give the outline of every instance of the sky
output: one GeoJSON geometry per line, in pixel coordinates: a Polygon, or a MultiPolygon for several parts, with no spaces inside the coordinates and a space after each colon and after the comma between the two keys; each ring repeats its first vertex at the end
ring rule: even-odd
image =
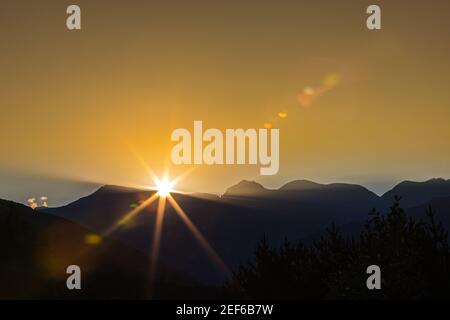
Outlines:
{"type": "Polygon", "coordinates": [[[336,182],[359,183],[380,194],[402,180],[424,180],[434,177],[450,178],[450,90],[450,18],[450,2],[446,0],[384,1],[347,0],[333,1],[270,0],[266,1],[158,1],[118,0],[75,1],[81,7],[82,31],[67,31],[65,10],[73,1],[42,1],[4,0],[0,12],[0,111],[0,197],[26,203],[27,197],[48,196],[50,205],[59,205],[91,192],[100,184],[139,186],[152,184],[140,158],[159,176],[169,167],[171,178],[189,170],[190,166],[173,166],[170,159],[171,133],[176,128],[192,129],[194,120],[202,120],[205,128],[262,128],[265,124],[280,129],[280,171],[274,176],[260,176],[259,165],[211,166],[197,165],[177,187],[182,190],[220,193],[241,180],[254,180],[274,189],[294,179],[307,179],[323,183],[336,182]],[[366,28],[366,6],[376,3],[382,8],[382,30],[372,31],[366,28]]]}

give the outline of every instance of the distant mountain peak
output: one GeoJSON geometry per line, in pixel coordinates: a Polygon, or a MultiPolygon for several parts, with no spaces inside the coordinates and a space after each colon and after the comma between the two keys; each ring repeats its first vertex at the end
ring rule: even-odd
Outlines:
{"type": "Polygon", "coordinates": [[[409,180],[403,181],[395,186],[390,190],[385,193],[382,197],[385,202],[385,206],[391,203],[396,196],[401,197],[401,204],[406,207],[424,204],[435,197],[444,197],[450,195],[450,181],[442,178],[433,178],[422,182],[410,181],[409,180]]]}
{"type": "Polygon", "coordinates": [[[237,184],[233,186],[229,187],[223,195],[224,196],[253,196],[270,191],[267,189],[262,185],[254,181],[242,180],[237,184]]]}
{"type": "Polygon", "coordinates": [[[324,187],[324,185],[318,183],[302,179],[304,180],[295,180],[287,183],[278,189],[287,191],[289,190],[293,191],[304,190],[316,189],[324,187]]]}
{"type": "Polygon", "coordinates": [[[322,184],[307,180],[296,180],[289,182],[278,189],[281,191],[303,191],[326,190],[354,190],[367,191],[371,192],[366,188],[360,185],[356,184],[344,183],[340,183],[322,184]]]}
{"type": "Polygon", "coordinates": [[[384,194],[388,194],[406,188],[419,188],[419,189],[432,187],[436,187],[449,185],[450,187],[450,180],[448,180],[441,178],[432,178],[425,181],[417,181],[405,180],[401,182],[396,185],[390,190],[384,194]]]}

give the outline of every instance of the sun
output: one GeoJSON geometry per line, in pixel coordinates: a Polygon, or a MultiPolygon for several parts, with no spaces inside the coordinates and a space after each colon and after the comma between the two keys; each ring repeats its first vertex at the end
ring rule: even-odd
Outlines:
{"type": "Polygon", "coordinates": [[[162,197],[166,197],[169,196],[172,191],[173,183],[169,181],[170,180],[166,177],[164,177],[164,178],[157,182],[158,195],[162,197]]]}
{"type": "MultiPolygon", "coordinates": [[[[166,204],[170,206],[181,219],[205,251],[210,258],[224,274],[228,275],[232,274],[220,257],[192,221],[187,214],[181,207],[176,200],[171,194],[172,192],[179,193],[183,193],[172,188],[184,177],[191,171],[187,171],[174,179],[169,179],[167,175],[160,179],[148,167],[148,170],[153,180],[153,187],[147,187],[148,189],[156,191],[151,194],[148,199],[141,202],[137,207],[133,207],[131,211],[127,213],[116,223],[107,230],[103,235],[109,235],[114,232],[119,228],[127,223],[146,208],[156,201],[158,201],[153,236],[153,241],[151,251],[150,280],[151,288],[154,284],[159,255],[163,224],[165,212],[166,204]]],[[[92,237],[88,239],[89,244],[95,245],[101,243],[101,238],[91,240],[92,237]]]]}

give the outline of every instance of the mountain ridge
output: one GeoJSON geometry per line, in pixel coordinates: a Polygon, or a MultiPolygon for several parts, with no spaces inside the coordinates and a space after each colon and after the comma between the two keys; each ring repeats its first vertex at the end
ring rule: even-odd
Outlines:
{"type": "MultiPolygon", "coordinates": [[[[193,223],[224,259],[227,265],[235,267],[244,259],[248,258],[259,240],[266,235],[274,245],[281,243],[285,238],[297,240],[324,229],[332,223],[343,225],[363,220],[374,207],[383,213],[393,202],[394,193],[389,193],[383,197],[378,196],[363,186],[343,183],[321,184],[305,180],[292,181],[277,189],[269,189],[254,181],[244,180],[229,188],[229,192],[220,197],[195,194],[171,193],[193,223]]],[[[64,217],[99,232],[107,230],[119,221],[139,203],[150,197],[155,191],[105,185],[95,192],[64,207],[45,209],[44,212],[64,217]]],[[[173,267],[189,271],[189,276],[203,283],[219,283],[223,280],[175,211],[168,205],[165,213],[163,228],[171,232],[163,231],[161,242],[162,261],[173,267]]],[[[114,237],[146,253],[150,252],[152,235],[154,229],[157,206],[157,200],[133,218],[129,225],[118,229],[114,237]]],[[[449,181],[444,180],[426,180],[417,186],[425,185],[425,189],[436,190],[436,196],[446,192],[449,181]],[[444,191],[434,189],[435,182],[443,184],[444,191]]],[[[405,184],[400,184],[394,191],[400,196],[408,196],[400,193],[410,190],[404,188],[405,184]]],[[[407,201],[408,206],[424,204],[423,198],[417,197],[418,201],[407,201]]],[[[433,194],[428,192],[431,200],[433,194]]]]}
{"type": "Polygon", "coordinates": [[[435,183],[444,184],[450,184],[450,179],[438,178],[431,178],[423,181],[403,180],[398,183],[393,187],[380,195],[377,194],[368,188],[361,184],[343,182],[321,183],[305,179],[298,179],[287,182],[277,188],[269,188],[255,181],[246,180],[242,180],[235,184],[227,188],[223,195],[226,195],[231,189],[235,195],[239,189],[244,186],[244,188],[249,189],[253,186],[254,190],[272,191],[289,190],[294,191],[340,187],[348,187],[361,188],[368,191],[381,198],[386,195],[406,186],[415,185],[419,185],[435,183]]]}
{"type": "MultiPolygon", "coordinates": [[[[147,277],[150,264],[148,257],[141,252],[116,240],[100,236],[93,231],[61,217],[34,210],[19,203],[0,199],[0,251],[3,255],[0,270],[2,281],[0,288],[0,298],[10,298],[31,299],[38,298],[48,299],[111,298],[137,298],[146,296],[149,286],[141,281],[147,277]],[[66,268],[70,265],[80,266],[83,276],[83,292],[71,291],[66,289],[66,268]],[[110,276],[114,276],[114,283],[110,282],[110,276]]],[[[190,278],[158,262],[158,278],[154,284],[159,290],[159,297],[174,297],[192,294],[207,297],[205,290],[210,290],[200,286],[190,278]],[[180,294],[179,290],[187,290],[180,294]]]]}

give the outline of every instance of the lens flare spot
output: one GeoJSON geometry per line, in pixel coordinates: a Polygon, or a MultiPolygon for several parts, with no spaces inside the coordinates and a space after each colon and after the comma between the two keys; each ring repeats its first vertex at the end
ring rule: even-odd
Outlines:
{"type": "Polygon", "coordinates": [[[279,112],[278,115],[280,118],[286,118],[287,117],[287,113],[285,112],[279,112]]]}
{"type": "Polygon", "coordinates": [[[92,245],[97,245],[101,243],[103,239],[102,238],[102,237],[96,234],[86,234],[84,238],[84,242],[87,244],[92,245]]]}
{"type": "Polygon", "coordinates": [[[325,76],[323,80],[323,85],[327,87],[333,87],[337,85],[339,83],[340,79],[339,75],[334,73],[330,73],[325,76]]]}
{"type": "Polygon", "coordinates": [[[314,95],[315,91],[316,90],[312,87],[308,86],[303,89],[303,94],[307,96],[311,96],[314,95]]]}
{"type": "Polygon", "coordinates": [[[265,124],[264,122],[264,128],[269,129],[273,128],[272,127],[272,124],[270,122],[266,122],[265,124]]]}
{"type": "Polygon", "coordinates": [[[304,93],[300,93],[302,94],[298,94],[298,96],[297,96],[299,104],[303,107],[310,107],[312,105],[313,97],[312,95],[308,95],[304,93]]]}

